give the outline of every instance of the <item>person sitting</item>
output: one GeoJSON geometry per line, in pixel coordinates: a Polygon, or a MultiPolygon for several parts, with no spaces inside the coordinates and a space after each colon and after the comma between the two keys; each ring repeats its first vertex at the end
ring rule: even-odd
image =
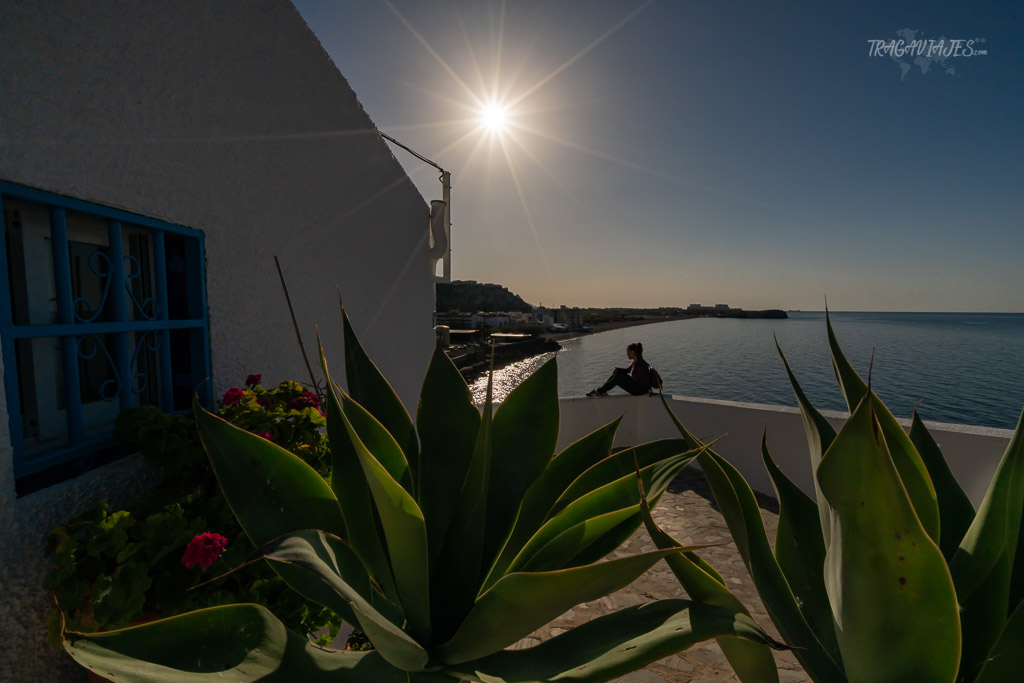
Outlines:
{"type": "Polygon", "coordinates": [[[651,389],[651,368],[643,358],[643,345],[638,342],[627,345],[626,355],[632,362],[628,368],[614,368],[613,373],[603,385],[587,393],[587,397],[604,397],[610,389],[617,386],[622,388],[632,395],[641,395],[649,393],[651,389]]]}

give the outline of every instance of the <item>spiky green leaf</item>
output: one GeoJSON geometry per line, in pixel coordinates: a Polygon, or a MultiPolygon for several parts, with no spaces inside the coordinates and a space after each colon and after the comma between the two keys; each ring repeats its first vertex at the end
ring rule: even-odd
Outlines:
{"type": "Polygon", "coordinates": [[[427,664],[428,654],[424,648],[400,628],[404,618],[401,609],[385,600],[371,588],[368,574],[354,551],[340,539],[315,530],[308,530],[283,537],[260,549],[259,553],[267,560],[296,567],[308,573],[313,580],[307,583],[311,588],[304,596],[337,611],[343,608],[355,614],[355,622],[366,634],[385,659],[393,665],[407,671],[421,671],[427,664]]]}
{"type": "Polygon", "coordinates": [[[347,312],[342,305],[345,368],[348,392],[359,404],[367,409],[387,430],[401,447],[412,470],[412,480],[417,482],[420,459],[416,433],[409,413],[389,383],[363,349],[355,333],[347,312]]]}
{"type": "MultiPolygon", "coordinates": [[[[824,648],[804,617],[771,549],[757,502],[752,490],[737,470],[709,448],[698,456],[698,461],[719,506],[735,543],[771,618],[787,643],[794,647],[794,654],[811,676],[820,681],[845,681],[841,665],[824,648]]],[[[692,449],[702,444],[679,421],[663,397],[663,406],[682,437],[692,449]]]]}
{"type": "Polygon", "coordinates": [[[480,413],[474,404],[465,380],[439,345],[434,352],[424,380],[417,412],[417,429],[420,437],[422,460],[418,500],[426,520],[430,553],[431,569],[435,569],[471,462],[480,425],[480,413]]]}
{"type": "Polygon", "coordinates": [[[492,457],[492,432],[493,422],[492,407],[493,371],[489,374],[484,405],[472,460],[458,497],[450,527],[431,582],[432,597],[435,602],[434,622],[436,641],[446,641],[458,628],[464,617],[470,610],[477,596],[484,559],[483,555],[487,505],[492,457]]]}
{"type": "MultiPolygon", "coordinates": [[[[935,490],[924,462],[902,427],[886,406],[874,396],[873,408],[885,438],[890,456],[924,529],[935,542],[940,540],[939,513],[935,490]]],[[[844,356],[836,338],[826,310],[826,319],[831,355],[836,374],[851,412],[868,390],[867,384],[863,381],[844,356]]]]}
{"type": "MultiPolygon", "coordinates": [[[[692,552],[682,552],[665,558],[667,563],[688,595],[700,604],[713,605],[750,618],[750,614],[738,599],[715,577],[701,569],[692,552]]],[[[720,647],[740,680],[746,683],[770,683],[779,679],[774,658],[768,647],[757,642],[733,637],[723,636],[716,639],[720,647]]],[[[658,549],[678,548],[685,550],[679,542],[661,529],[654,520],[647,500],[644,495],[639,506],[644,525],[658,549]]]]}
{"type": "Polygon", "coordinates": [[[553,458],[541,476],[525,493],[513,531],[495,562],[485,583],[485,589],[502,576],[508,565],[548,517],[556,501],[573,481],[595,463],[609,456],[616,431],[620,422],[619,418],[572,443],[553,458]]]}
{"type": "Polygon", "coordinates": [[[849,679],[866,681],[953,680],[959,664],[960,632],[956,594],[940,550],[921,524],[890,456],[887,437],[877,418],[877,400],[869,390],[824,456],[816,474],[822,491],[835,513],[832,542],[826,553],[825,581],[836,624],[836,635],[849,679]]]}
{"type": "Polygon", "coordinates": [[[482,657],[511,645],[577,604],[602,597],[629,584],[659,560],[680,551],[671,548],[574,568],[548,572],[508,574],[480,596],[454,636],[437,650],[440,658],[449,665],[482,657]]]}
{"type": "Polygon", "coordinates": [[[343,419],[341,391],[331,377],[321,343],[319,347],[321,365],[326,381],[326,416],[328,434],[331,446],[331,486],[347,518],[354,520],[346,539],[361,558],[372,576],[381,586],[387,596],[394,601],[400,601],[386,550],[385,538],[379,515],[373,502],[366,476],[343,419]]]}
{"type": "Polygon", "coordinates": [[[493,457],[491,462],[485,539],[483,557],[488,568],[508,538],[524,494],[548,466],[554,454],[558,436],[559,418],[556,356],[552,358],[511,391],[494,413],[493,428],[493,457]]]}
{"type": "MultiPolygon", "coordinates": [[[[555,515],[538,530],[509,565],[509,571],[519,571],[528,564],[533,556],[556,537],[585,520],[617,510],[629,508],[635,513],[640,499],[636,484],[635,472],[597,488],[582,496],[555,515]]],[[[692,460],[692,453],[683,453],[649,465],[640,471],[644,486],[652,499],[660,495],[680,470],[692,460]]],[[[635,518],[635,525],[641,524],[638,514],[635,518]]]]}
{"type": "Polygon", "coordinates": [[[452,670],[470,679],[492,683],[562,682],[593,683],[615,679],[648,664],[710,638],[732,636],[767,643],[772,642],[753,621],[728,609],[681,600],[663,600],[626,608],[592,620],[531,648],[501,651],[484,658],[454,666],[452,670]]]}
{"type": "Polygon", "coordinates": [[[950,564],[958,599],[961,603],[964,638],[962,671],[968,673],[977,669],[1004,626],[1011,607],[1009,603],[1012,574],[1021,527],[1021,518],[1024,511],[1024,414],[1022,414],[978,511],[950,564]]]}
{"type": "Polygon", "coordinates": [[[689,459],[686,464],[696,457],[698,451],[688,449],[683,439],[662,439],[622,450],[592,465],[573,482],[558,499],[552,509],[552,514],[556,514],[567,506],[587,493],[616,480],[635,473],[637,463],[641,469],[674,456],[689,452],[689,459]]]}
{"type": "Polygon", "coordinates": [[[411,494],[400,485],[366,447],[348,417],[343,404],[340,414],[363,471],[382,525],[397,592],[411,632],[419,642],[429,642],[431,635],[430,602],[426,529],[422,513],[411,494]]]}
{"type": "Polygon", "coordinates": [[[940,535],[939,544],[948,563],[951,559],[975,517],[974,506],[949,469],[939,447],[915,410],[909,437],[924,462],[936,491],[940,520],[940,535]]]}
{"type": "Polygon", "coordinates": [[[997,641],[988,654],[984,663],[974,683],[1019,683],[1021,676],[1021,654],[1024,650],[1024,605],[1018,605],[1011,615],[997,641]]]}
{"type": "MultiPolygon", "coordinates": [[[[803,422],[809,450],[811,473],[816,472],[822,456],[836,436],[835,431],[829,422],[813,407],[800,386],[780,346],[776,339],[776,347],[782,361],[795,394],[803,422]]],[[[819,486],[815,477],[814,484],[820,530],[825,548],[829,546],[832,523],[831,512],[821,493],[819,486]]]]}
{"type": "Polygon", "coordinates": [[[408,675],[385,662],[377,652],[332,652],[320,649],[304,638],[287,630],[275,616],[261,606],[250,603],[209,608],[131,628],[97,633],[64,632],[64,649],[79,663],[103,677],[123,683],[200,683],[211,680],[252,681],[308,681],[312,683],[352,683],[370,680],[386,683],[406,683],[408,675]]]}
{"type": "Polygon", "coordinates": [[[805,618],[823,646],[836,661],[841,659],[823,573],[826,550],[817,516],[818,506],[777,467],[769,451],[765,433],[762,437],[762,458],[772,480],[779,506],[779,512],[775,543],[775,556],[805,618]]]}
{"type": "Polygon", "coordinates": [[[345,521],[337,499],[331,489],[315,470],[298,457],[270,441],[241,429],[202,409],[196,400],[194,410],[199,434],[225,497],[240,524],[254,545],[258,546],[291,531],[318,527],[343,538],[346,533],[345,521]]]}

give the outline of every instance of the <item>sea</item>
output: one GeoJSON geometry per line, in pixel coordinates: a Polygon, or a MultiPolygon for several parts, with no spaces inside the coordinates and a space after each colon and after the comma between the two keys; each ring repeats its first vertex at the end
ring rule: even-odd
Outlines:
{"type": "MultiPolygon", "coordinates": [[[[563,341],[563,349],[557,353],[559,396],[580,396],[604,382],[615,367],[627,367],[626,345],[641,341],[645,357],[662,375],[665,393],[682,396],[792,406],[797,404],[776,346],[777,341],[805,392],[818,410],[847,410],[831,364],[824,311],[788,312],[788,319],[697,318],[623,328],[563,341]]],[[[962,313],[832,312],[830,318],[844,355],[897,417],[910,418],[916,408],[923,420],[1013,429],[1024,407],[1024,314],[962,313]]],[[[554,354],[547,353],[510,365],[494,373],[494,398],[500,400],[554,354]]],[[[486,391],[486,377],[471,385],[475,400],[482,401],[486,391]]]]}

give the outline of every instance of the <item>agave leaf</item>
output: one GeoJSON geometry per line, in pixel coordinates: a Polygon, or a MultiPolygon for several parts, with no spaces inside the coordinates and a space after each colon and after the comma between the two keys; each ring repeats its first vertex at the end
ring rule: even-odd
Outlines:
{"type": "MultiPolygon", "coordinates": [[[[835,431],[829,422],[813,407],[800,386],[781,348],[776,339],[776,347],[784,365],[798,402],[807,438],[812,473],[816,472],[822,456],[835,438],[835,431]]],[[[832,523],[831,511],[821,493],[816,477],[814,477],[814,484],[820,529],[825,549],[829,546],[832,523]]]]}
{"type": "MultiPolygon", "coordinates": [[[[508,571],[519,571],[530,561],[534,554],[563,532],[586,520],[611,511],[629,508],[635,510],[640,498],[636,483],[636,473],[634,472],[602,486],[581,497],[554,516],[539,529],[510,564],[508,571]]],[[[659,496],[680,470],[693,459],[689,452],[649,465],[639,471],[646,490],[651,491],[651,497],[659,496]]],[[[637,516],[636,525],[641,522],[637,516]]]]}
{"type": "Polygon", "coordinates": [[[939,544],[947,561],[951,560],[975,516],[975,510],[970,500],[950,471],[940,449],[915,410],[909,437],[924,462],[936,491],[940,520],[940,535],[939,544]]]}
{"type": "Polygon", "coordinates": [[[829,313],[826,306],[826,326],[834,373],[850,412],[854,411],[868,391],[867,384],[852,367],[841,350],[831,324],[829,313]]]}
{"type": "Polygon", "coordinates": [[[426,519],[431,566],[434,570],[444,544],[459,495],[471,462],[480,425],[480,413],[473,403],[469,389],[458,370],[440,347],[436,347],[425,377],[417,413],[417,426],[421,445],[422,459],[418,501],[426,519]]]}
{"type": "MultiPolygon", "coordinates": [[[[714,605],[751,619],[749,613],[739,600],[715,577],[703,571],[693,559],[693,553],[684,552],[664,558],[688,595],[700,604],[714,605]]],[[[749,683],[771,683],[779,680],[774,658],[768,647],[755,641],[723,636],[716,639],[720,647],[740,680],[749,683]]],[[[641,491],[640,510],[644,524],[656,547],[660,549],[676,548],[683,549],[678,541],[658,527],[652,516],[646,497],[641,491]]]]}
{"type": "Polygon", "coordinates": [[[1010,608],[1009,601],[1013,570],[1021,528],[1021,518],[1024,507],[1024,413],[1022,415],[975,517],[949,565],[962,609],[963,633],[964,637],[962,671],[969,673],[978,667],[1003,628],[1010,608]]]}
{"type": "Polygon", "coordinates": [[[558,499],[551,512],[555,514],[587,493],[626,476],[634,474],[638,462],[641,468],[689,451],[690,461],[697,456],[697,450],[690,450],[682,439],[662,439],[620,451],[592,465],[572,483],[558,499]]]}
{"type": "MultiPolygon", "coordinates": [[[[638,506],[628,508],[634,511],[630,516],[597,538],[585,548],[569,560],[563,564],[562,568],[576,567],[597,562],[616,550],[634,534],[641,524],[641,519],[638,506]]],[[[656,505],[656,500],[660,498],[660,494],[656,498],[652,498],[652,505],[656,505]]]]}
{"type": "MultiPolygon", "coordinates": [[[[698,461],[724,517],[734,541],[772,620],[788,644],[794,647],[794,654],[813,679],[820,681],[845,681],[841,665],[825,649],[805,619],[771,549],[757,503],[752,490],[737,470],[712,450],[708,449],[698,456],[698,461]]],[[[682,437],[692,449],[702,444],[683,426],[662,397],[663,406],[682,437]]]]}
{"type": "Polygon", "coordinates": [[[430,603],[426,528],[422,513],[411,494],[403,488],[365,446],[348,417],[343,404],[339,412],[364,473],[382,525],[398,595],[408,622],[409,630],[419,642],[429,642],[431,636],[430,603]]]}
{"type": "Polygon", "coordinates": [[[457,500],[452,522],[431,585],[434,604],[435,641],[446,641],[456,630],[472,607],[478,592],[482,567],[489,479],[492,456],[492,416],[493,360],[492,356],[492,369],[489,374],[485,400],[472,461],[457,500]]]}
{"type": "Polygon", "coordinates": [[[330,375],[323,349],[320,344],[320,362],[326,381],[327,404],[326,409],[327,429],[330,442],[332,459],[331,486],[347,518],[354,520],[346,539],[363,561],[374,580],[380,584],[385,594],[393,601],[400,601],[385,546],[384,534],[379,515],[374,505],[367,480],[343,418],[341,393],[330,375]]]}
{"type": "Polygon", "coordinates": [[[543,473],[525,493],[513,531],[491,569],[490,574],[484,584],[486,589],[503,574],[509,564],[546,519],[555,502],[569,485],[591,465],[609,456],[615,433],[622,419],[619,418],[579,439],[554,457],[543,473]]]}
{"type": "Polygon", "coordinates": [[[493,457],[491,463],[483,558],[488,569],[508,537],[523,495],[548,466],[556,447],[559,424],[559,413],[557,383],[557,359],[553,357],[510,392],[495,412],[493,424],[493,457]]]}
{"type": "Polygon", "coordinates": [[[350,420],[360,439],[377,460],[388,472],[390,476],[412,495],[414,495],[414,488],[412,484],[411,469],[400,446],[377,419],[349,396],[335,386],[334,389],[341,399],[342,409],[346,417],[350,420]]]}
{"type": "Polygon", "coordinates": [[[773,642],[753,621],[728,609],[681,600],[663,600],[630,607],[595,619],[530,648],[502,651],[483,658],[450,667],[465,678],[492,683],[560,682],[591,683],[611,680],[705,640],[726,635],[767,643],[773,642]]]}
{"type": "MultiPolygon", "coordinates": [[[[940,538],[940,524],[938,504],[935,490],[924,462],[902,427],[884,404],[874,396],[873,409],[885,438],[890,456],[924,529],[937,544],[940,538]]],[[[830,349],[834,368],[851,413],[864,395],[869,393],[867,385],[851,366],[841,351],[826,310],[826,319],[830,349]]]]}
{"type": "Polygon", "coordinates": [[[345,520],[338,502],[327,483],[309,465],[293,454],[270,441],[241,429],[202,409],[196,399],[193,406],[199,434],[225,497],[240,524],[255,546],[259,546],[290,531],[319,527],[343,538],[346,532],[345,520]]]}
{"type": "Polygon", "coordinates": [[[989,653],[974,683],[1018,683],[1021,675],[1021,652],[1024,652],[1024,605],[1019,605],[1010,616],[999,638],[989,653]]]}
{"type": "Polygon", "coordinates": [[[390,384],[364,351],[352,327],[347,311],[341,305],[344,333],[344,349],[345,367],[348,392],[359,404],[367,409],[385,428],[401,447],[412,470],[412,481],[417,482],[420,459],[416,434],[410,415],[390,384]]]}
{"type": "Polygon", "coordinates": [[[416,671],[425,668],[429,656],[423,647],[400,628],[404,618],[401,609],[375,594],[370,585],[368,575],[354,551],[340,539],[315,530],[308,530],[286,536],[261,549],[260,553],[269,561],[294,566],[308,573],[315,580],[308,583],[315,587],[308,592],[303,592],[304,596],[337,611],[342,606],[355,613],[355,622],[366,634],[384,658],[393,665],[406,671],[416,671]]]}
{"type": "Polygon", "coordinates": [[[631,519],[639,514],[639,508],[635,506],[625,508],[583,520],[558,535],[538,550],[523,567],[522,571],[538,572],[555,570],[576,565],[574,559],[603,537],[617,528],[624,522],[631,519]]]}
{"type": "Polygon", "coordinates": [[[113,681],[137,683],[167,682],[198,683],[220,677],[234,681],[301,681],[342,683],[372,680],[384,683],[405,683],[408,675],[385,662],[378,652],[330,652],[314,646],[306,639],[287,630],[281,622],[263,606],[252,604],[235,604],[204,609],[126,629],[96,633],[63,632],[64,648],[75,660],[92,671],[113,681]]]}
{"type": "Polygon", "coordinates": [[[835,512],[832,543],[826,554],[825,580],[836,624],[836,634],[847,673],[852,680],[891,681],[925,680],[950,681],[956,676],[960,655],[960,627],[956,595],[942,553],[921,524],[889,454],[885,435],[877,417],[875,396],[869,390],[825,455],[816,473],[823,493],[835,512]]]}
{"type": "Polygon", "coordinates": [[[599,598],[626,586],[661,559],[680,550],[672,549],[655,551],[575,568],[549,572],[508,574],[480,596],[454,636],[437,649],[438,656],[449,665],[482,657],[514,643],[577,604],[599,598]]]}
{"type": "Polygon", "coordinates": [[[815,524],[817,505],[776,466],[768,448],[764,433],[761,445],[763,461],[772,479],[779,506],[779,512],[775,543],[775,556],[806,620],[833,659],[841,660],[823,573],[826,551],[819,525],[815,524]]]}

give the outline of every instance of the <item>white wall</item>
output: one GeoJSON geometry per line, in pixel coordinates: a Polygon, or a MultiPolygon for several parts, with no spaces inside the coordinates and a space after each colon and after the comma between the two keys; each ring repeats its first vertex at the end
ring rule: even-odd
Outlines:
{"type": "MultiPolygon", "coordinates": [[[[713,449],[738,468],[754,490],[774,496],[774,489],[762,461],[760,448],[762,432],[766,430],[768,447],[778,466],[813,499],[814,489],[805,433],[799,409],[791,407],[683,397],[668,397],[670,406],[678,419],[693,435],[705,442],[721,437],[713,449]]],[[[560,399],[560,420],[559,449],[620,415],[625,416],[616,437],[616,446],[627,446],[657,439],[678,437],[678,433],[657,397],[635,397],[622,394],[596,399],[573,397],[560,399]]],[[[927,422],[926,426],[939,445],[951,470],[976,507],[980,504],[1012,434],[1011,430],[927,422]]],[[[838,431],[847,417],[843,413],[826,410],[824,414],[838,431]]],[[[901,420],[906,429],[910,422],[901,420]]]]}
{"type": "MultiPolygon", "coordinates": [[[[292,5],[284,0],[165,0],[161,2],[48,0],[44,2],[3,2],[0,8],[0,179],[126,210],[200,230],[205,234],[214,391],[216,396],[251,373],[263,373],[265,384],[286,379],[308,382],[272,258],[280,256],[306,345],[316,368],[314,325],[319,327],[333,371],[341,376],[343,348],[336,289],[340,288],[360,339],[409,407],[413,407],[432,348],[433,281],[427,257],[429,208],[380,137],[351,89],[292,5]]],[[[125,497],[141,475],[108,468],[14,501],[7,419],[0,420],[0,543],[0,658],[4,679],[51,680],[54,652],[42,642],[46,599],[39,584],[44,535],[50,528],[107,496],[125,497]]],[[[0,415],[6,415],[6,401],[0,395],[0,415]]]]}

